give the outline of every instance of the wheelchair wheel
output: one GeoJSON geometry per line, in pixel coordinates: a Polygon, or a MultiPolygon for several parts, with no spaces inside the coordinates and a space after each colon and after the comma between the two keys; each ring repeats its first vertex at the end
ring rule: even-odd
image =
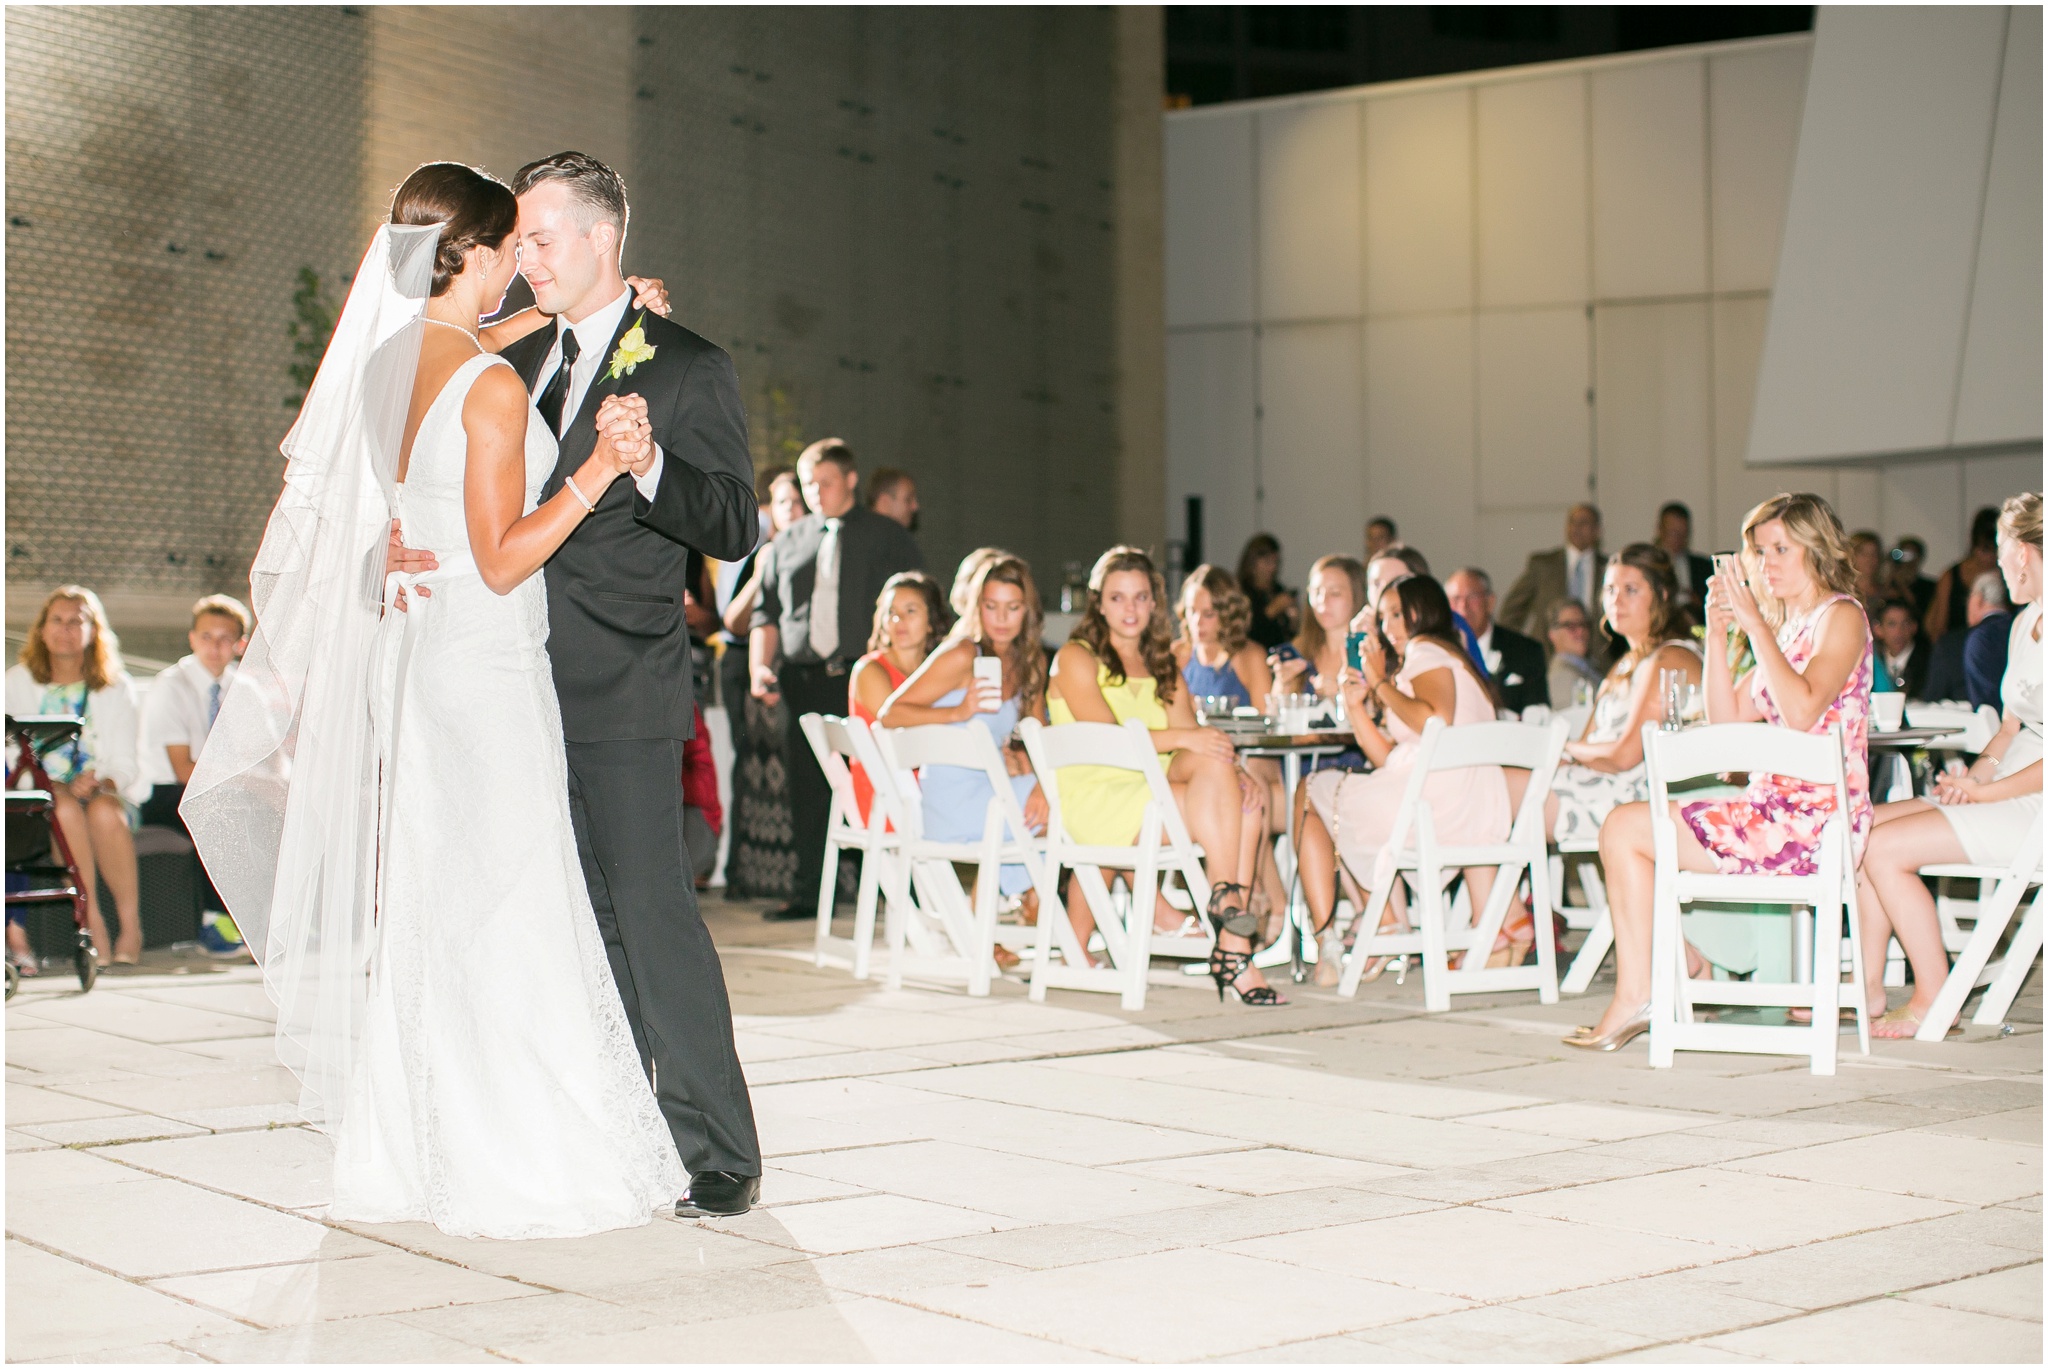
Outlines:
{"type": "Polygon", "coordinates": [[[89,992],[95,984],[99,970],[99,958],[88,933],[81,931],[74,959],[75,966],[82,992],[89,992]]]}
{"type": "Polygon", "coordinates": [[[5,966],[6,979],[5,996],[10,1001],[15,995],[19,987],[20,975],[19,970],[10,959],[5,966]]]}

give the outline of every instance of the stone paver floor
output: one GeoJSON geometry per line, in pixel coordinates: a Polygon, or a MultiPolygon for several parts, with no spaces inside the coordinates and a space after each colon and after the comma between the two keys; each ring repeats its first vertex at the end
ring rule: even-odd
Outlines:
{"type": "Polygon", "coordinates": [[[1818,1079],[1799,1060],[1694,1054],[1653,1072],[1641,1041],[1615,1056],[1582,1057],[1556,1038],[1596,1014],[1605,990],[1546,1009],[1527,994],[1461,1000],[1457,1012],[1425,1017],[1417,980],[1369,984],[1353,1003],[1303,985],[1283,1010],[1219,1006],[1206,982],[1159,972],[1146,1012],[1124,1015],[1111,997],[1060,992],[1036,1006],[1013,980],[982,1001],[943,985],[890,989],[809,964],[806,932],[713,900],[706,906],[723,949],[768,1162],[764,1209],[722,1225],[673,1220],[574,1241],[503,1243],[451,1239],[428,1227],[327,1224],[328,1143],[295,1122],[295,1086],[272,1054],[267,1003],[254,970],[152,957],[150,973],[107,979],[89,996],[54,971],[7,1008],[6,1355],[13,1361],[1014,1361],[1231,1359],[1305,1361],[2042,1361],[2041,1007],[2038,967],[2007,1034],[1975,1028],[1940,1046],[1885,1042],[1818,1079]]]}

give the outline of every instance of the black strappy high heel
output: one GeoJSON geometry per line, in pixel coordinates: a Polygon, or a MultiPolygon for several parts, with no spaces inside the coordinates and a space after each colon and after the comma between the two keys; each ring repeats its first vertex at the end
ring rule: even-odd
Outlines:
{"type": "Polygon", "coordinates": [[[1220,937],[1226,933],[1246,939],[1248,945],[1258,928],[1258,919],[1244,910],[1241,903],[1227,902],[1228,896],[1234,893],[1241,897],[1249,892],[1242,884],[1224,883],[1215,885],[1205,914],[1217,936],[1209,959],[1208,968],[1222,1002],[1230,992],[1236,992],[1241,1002],[1249,1006],[1280,1006],[1286,1002],[1268,984],[1242,989],[1235,983],[1253,964],[1254,952],[1229,950],[1222,946],[1220,937]]]}

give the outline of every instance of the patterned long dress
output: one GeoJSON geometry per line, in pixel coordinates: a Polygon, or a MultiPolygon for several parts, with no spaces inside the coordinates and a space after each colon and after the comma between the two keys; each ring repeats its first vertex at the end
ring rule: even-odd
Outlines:
{"type": "MultiPolygon", "coordinates": [[[[1833,789],[1759,772],[1739,797],[1682,804],[1679,813],[1723,874],[1781,873],[1797,875],[1812,874],[1822,828],[1836,810],[1833,789]]],[[[1859,861],[1873,818],[1868,769],[1869,705],[1873,679],[1873,650],[1867,634],[1861,657],[1834,699],[1809,731],[1822,736],[1839,723],[1843,733],[1845,772],[1850,801],[1851,865],[1859,861]]],[[[1780,628],[1776,638],[1789,664],[1802,671],[1816,652],[1816,628],[1830,606],[1840,601],[1861,607],[1853,595],[1837,594],[1780,628]]],[[[1751,693],[1766,723],[1787,725],[1758,668],[1751,673],[1751,693]]]]}
{"type": "Polygon", "coordinates": [[[765,899],[787,902],[799,896],[795,885],[798,857],[795,846],[784,740],[788,725],[788,703],[779,700],[771,706],[750,695],[745,697],[745,744],[735,763],[732,844],[728,855],[726,896],[730,899],[765,899]]]}

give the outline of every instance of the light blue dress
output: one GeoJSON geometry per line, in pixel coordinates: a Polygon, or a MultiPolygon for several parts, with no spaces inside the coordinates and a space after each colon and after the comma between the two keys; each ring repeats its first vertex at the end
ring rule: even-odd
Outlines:
{"type": "MultiPolygon", "coordinates": [[[[927,765],[920,775],[925,833],[929,839],[947,842],[977,842],[982,838],[988,805],[993,797],[987,777],[980,772],[962,767],[927,765]]],[[[979,713],[970,720],[946,726],[984,728],[999,751],[1007,744],[1019,720],[1020,697],[1012,696],[995,713],[979,713]]],[[[1027,870],[1022,865],[1003,865],[999,884],[1003,895],[1018,895],[1032,886],[1027,870]]],[[[1009,777],[1020,811],[1038,781],[1031,774],[1009,777]]],[[[933,708],[958,706],[967,697],[964,686],[934,701],[933,708]]],[[[1005,833],[1005,839],[1019,834],[1005,833]]]]}
{"type": "Polygon", "coordinates": [[[1211,667],[1204,664],[1191,651],[1189,661],[1182,668],[1183,677],[1193,698],[1197,700],[1208,697],[1225,697],[1230,698],[1234,707],[1248,707],[1252,704],[1249,691],[1239,678],[1231,661],[1226,661],[1221,667],[1211,667]]]}

